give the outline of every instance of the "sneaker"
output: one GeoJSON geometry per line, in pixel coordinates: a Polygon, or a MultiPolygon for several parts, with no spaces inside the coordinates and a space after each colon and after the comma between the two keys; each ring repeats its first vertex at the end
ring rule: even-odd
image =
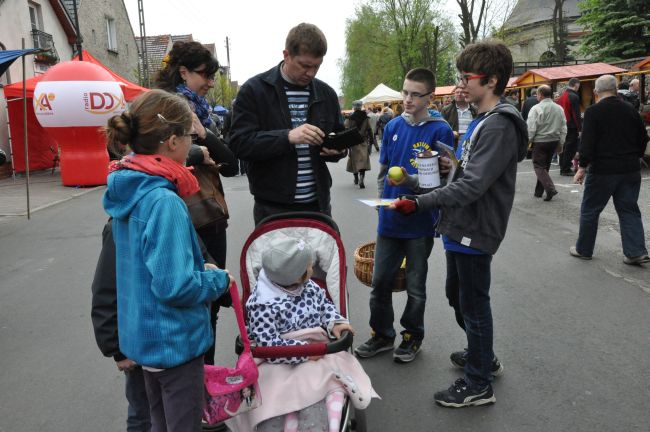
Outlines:
{"type": "Polygon", "coordinates": [[[571,246],[569,251],[571,256],[572,256],[585,260],[591,260],[592,258],[591,256],[587,256],[580,254],[577,250],[575,246],[571,246]]]}
{"type": "Polygon", "coordinates": [[[412,334],[405,332],[403,335],[403,339],[399,346],[394,350],[393,357],[394,361],[398,363],[407,363],[413,361],[417,355],[420,350],[421,346],[421,340],[416,340],[412,334]]]}
{"type": "Polygon", "coordinates": [[[393,350],[394,346],[394,340],[385,338],[378,336],[373,332],[371,338],[355,349],[354,351],[357,356],[363,358],[369,358],[374,356],[382,352],[393,350]]]}
{"type": "Polygon", "coordinates": [[[632,265],[639,265],[645,263],[649,263],[650,261],[650,256],[646,255],[640,255],[642,256],[632,257],[624,257],[623,261],[625,264],[632,265]]]}
{"type": "MultiPolygon", "coordinates": [[[[462,351],[453,352],[450,356],[451,364],[457,368],[464,369],[467,362],[467,358],[468,352],[466,348],[462,351]]],[[[495,356],[492,362],[491,368],[491,372],[494,377],[498,376],[502,374],[505,369],[496,356],[495,356]]]]}
{"type": "Polygon", "coordinates": [[[455,383],[446,390],[435,393],[434,398],[435,402],[443,406],[457,408],[471,406],[476,406],[494,403],[497,402],[490,384],[482,389],[476,389],[469,386],[463,378],[455,380],[455,383]]]}

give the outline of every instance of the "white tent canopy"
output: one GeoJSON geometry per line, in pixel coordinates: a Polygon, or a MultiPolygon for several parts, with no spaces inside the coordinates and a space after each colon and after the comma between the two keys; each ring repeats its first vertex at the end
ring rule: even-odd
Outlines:
{"type": "Polygon", "coordinates": [[[401,93],[390,88],[384,84],[380,83],[368,94],[360,100],[365,104],[380,103],[397,101],[401,101],[402,97],[401,93]]]}

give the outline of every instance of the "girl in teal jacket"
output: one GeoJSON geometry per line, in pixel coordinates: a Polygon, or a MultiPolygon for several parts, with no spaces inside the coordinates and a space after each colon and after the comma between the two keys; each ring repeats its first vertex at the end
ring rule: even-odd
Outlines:
{"type": "Polygon", "coordinates": [[[197,180],[184,165],[191,144],[192,117],[188,104],[178,96],[154,89],[136,99],[128,111],[109,120],[107,130],[109,145],[128,144],[133,152],[111,167],[103,202],[106,212],[112,217],[116,253],[119,349],[129,358],[142,365],[151,409],[153,430],[200,430],[203,389],[203,355],[211,345],[214,335],[209,323],[209,304],[226,291],[231,279],[226,271],[204,263],[196,234],[182,197],[196,193],[199,189],[197,180]]]}

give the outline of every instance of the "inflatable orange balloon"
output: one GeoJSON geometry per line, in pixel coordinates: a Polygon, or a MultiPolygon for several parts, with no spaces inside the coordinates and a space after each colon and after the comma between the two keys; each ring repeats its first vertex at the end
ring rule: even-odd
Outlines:
{"type": "Polygon", "coordinates": [[[41,81],[36,85],[33,101],[36,117],[41,125],[58,143],[61,151],[60,164],[62,182],[66,186],[90,186],[106,184],[109,159],[106,147],[106,139],[102,129],[110,117],[121,114],[126,108],[126,103],[119,83],[104,69],[92,63],[80,61],[67,61],[50,68],[41,81]]]}

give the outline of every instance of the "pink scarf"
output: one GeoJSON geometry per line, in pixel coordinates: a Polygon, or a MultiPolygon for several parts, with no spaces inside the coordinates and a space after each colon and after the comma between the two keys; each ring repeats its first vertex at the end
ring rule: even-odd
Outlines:
{"type": "Polygon", "coordinates": [[[177,189],[179,196],[186,197],[198,192],[200,188],[196,177],[192,174],[191,169],[165,156],[157,154],[151,155],[131,154],[123,157],[120,161],[113,162],[109,167],[109,173],[121,169],[129,169],[145,173],[150,175],[163,177],[170,181],[177,189]]]}

